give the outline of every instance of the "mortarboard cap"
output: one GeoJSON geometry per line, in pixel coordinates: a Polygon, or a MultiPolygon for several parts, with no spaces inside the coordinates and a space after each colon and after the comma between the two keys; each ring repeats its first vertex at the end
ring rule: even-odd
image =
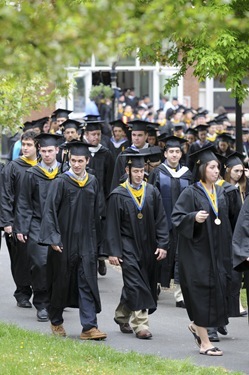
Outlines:
{"type": "Polygon", "coordinates": [[[157,132],[160,126],[158,123],[154,123],[148,122],[147,129],[149,135],[152,136],[157,136],[157,132]]]}
{"type": "Polygon", "coordinates": [[[45,123],[47,123],[49,121],[49,117],[45,117],[32,121],[32,128],[40,128],[40,130],[42,130],[45,123]]]}
{"type": "Polygon", "coordinates": [[[206,115],[209,113],[207,112],[209,111],[205,110],[201,112],[197,112],[192,118],[193,120],[197,120],[199,118],[206,118],[206,115]]]}
{"type": "Polygon", "coordinates": [[[147,132],[147,128],[148,124],[152,124],[146,121],[140,120],[134,120],[132,121],[128,122],[128,126],[131,127],[132,132],[133,131],[142,131],[147,132]]]}
{"type": "Polygon", "coordinates": [[[249,132],[249,128],[242,128],[242,133],[244,134],[248,134],[249,132]]]}
{"type": "Polygon", "coordinates": [[[143,154],[144,155],[145,163],[150,164],[148,163],[154,162],[161,161],[162,152],[159,146],[153,146],[145,149],[140,150],[143,154]]]}
{"type": "Polygon", "coordinates": [[[84,116],[83,119],[84,121],[88,122],[88,121],[90,122],[101,121],[101,117],[98,115],[96,115],[88,114],[84,116]]]}
{"type": "Polygon", "coordinates": [[[226,133],[225,132],[220,134],[216,137],[216,141],[219,142],[228,142],[226,143],[232,142],[234,141],[233,137],[230,135],[232,134],[226,133]]]}
{"type": "Polygon", "coordinates": [[[163,142],[165,143],[167,139],[169,136],[170,135],[166,132],[161,133],[158,137],[157,136],[158,141],[163,142]]]}
{"type": "Polygon", "coordinates": [[[170,148],[177,148],[175,147],[181,148],[181,146],[182,144],[187,142],[187,140],[183,138],[181,138],[174,136],[167,136],[165,139],[165,150],[169,149],[170,148]]]}
{"type": "Polygon", "coordinates": [[[194,164],[200,165],[205,164],[210,161],[214,160],[219,161],[219,156],[217,153],[217,151],[213,145],[207,147],[203,147],[197,151],[189,155],[189,157],[196,163],[194,164]]]}
{"type": "Polygon", "coordinates": [[[190,113],[194,114],[194,112],[192,108],[185,108],[185,111],[184,109],[183,114],[186,115],[186,114],[192,112],[190,113]]]}
{"type": "Polygon", "coordinates": [[[83,156],[90,157],[91,155],[90,150],[89,152],[89,147],[94,147],[93,145],[89,144],[76,140],[72,140],[72,141],[62,144],[61,147],[63,149],[68,149],[71,155],[79,156],[83,156]]]}
{"type": "Polygon", "coordinates": [[[174,130],[176,130],[176,131],[184,128],[185,127],[185,123],[184,122],[180,122],[175,124],[174,125],[174,130]]]}
{"type": "Polygon", "coordinates": [[[134,150],[134,149],[130,147],[126,149],[119,155],[127,158],[126,159],[125,165],[130,167],[139,168],[144,168],[145,161],[144,157],[138,150],[134,150]]]}
{"type": "Polygon", "coordinates": [[[229,122],[229,120],[227,116],[227,113],[222,113],[222,114],[215,116],[214,119],[217,123],[222,124],[223,124],[224,120],[225,121],[229,122]]]}
{"type": "Polygon", "coordinates": [[[228,156],[226,162],[225,161],[225,166],[230,168],[235,166],[238,165],[243,165],[243,161],[245,158],[246,157],[242,154],[238,152],[234,152],[228,156]]]}
{"type": "Polygon", "coordinates": [[[66,109],[62,109],[61,108],[57,109],[51,114],[56,116],[56,119],[61,118],[68,118],[70,113],[72,113],[72,111],[66,109]]]}
{"type": "Polygon", "coordinates": [[[83,131],[91,131],[102,130],[102,122],[98,121],[89,121],[85,122],[82,126],[83,131]]]}
{"type": "Polygon", "coordinates": [[[34,138],[37,140],[38,140],[38,145],[41,147],[58,146],[59,140],[61,140],[63,138],[62,135],[57,134],[41,133],[34,138]]]}
{"type": "Polygon", "coordinates": [[[114,120],[109,122],[109,124],[113,127],[111,128],[118,127],[122,129],[126,132],[127,131],[127,127],[125,123],[120,119],[116,120],[114,120]]]}
{"type": "Polygon", "coordinates": [[[197,137],[197,132],[195,128],[189,128],[185,131],[185,135],[190,134],[191,134],[197,137]]]}
{"type": "Polygon", "coordinates": [[[27,132],[25,131],[32,129],[33,124],[31,123],[33,122],[27,121],[22,125],[24,126],[19,128],[22,129],[23,132],[27,132]]]}
{"type": "Polygon", "coordinates": [[[202,131],[206,131],[204,130],[208,131],[209,125],[207,124],[201,124],[197,125],[194,129],[195,129],[198,131],[196,132],[202,131]]]}
{"type": "Polygon", "coordinates": [[[70,128],[71,130],[72,128],[75,129],[77,131],[78,131],[81,125],[82,124],[78,121],[70,119],[69,119],[62,123],[63,132],[64,130],[65,132],[65,130],[70,128]]]}

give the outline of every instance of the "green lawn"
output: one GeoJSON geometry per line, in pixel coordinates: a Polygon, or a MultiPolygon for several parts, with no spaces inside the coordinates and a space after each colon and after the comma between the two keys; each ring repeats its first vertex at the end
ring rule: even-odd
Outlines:
{"type": "MultiPolygon", "coordinates": [[[[207,368],[199,367],[192,365],[190,361],[170,360],[163,359],[159,357],[150,355],[141,355],[134,352],[130,352],[124,354],[116,351],[99,342],[82,342],[70,339],[59,338],[37,333],[26,331],[11,325],[0,323],[0,374],[7,375],[40,375],[61,374],[65,375],[82,374],[120,375],[136,374],[149,375],[182,374],[200,375],[203,374],[225,374],[229,372],[224,369],[211,367],[207,368]]],[[[228,374],[242,374],[238,372],[232,372],[228,374]]]]}

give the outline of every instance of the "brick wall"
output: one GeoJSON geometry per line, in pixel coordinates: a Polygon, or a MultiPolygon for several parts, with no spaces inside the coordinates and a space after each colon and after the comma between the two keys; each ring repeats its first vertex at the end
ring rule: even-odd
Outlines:
{"type": "Polygon", "coordinates": [[[189,68],[184,78],[184,96],[190,96],[191,100],[191,106],[196,109],[197,108],[199,107],[199,84],[197,78],[196,79],[193,75],[193,69],[191,68],[189,68]]]}

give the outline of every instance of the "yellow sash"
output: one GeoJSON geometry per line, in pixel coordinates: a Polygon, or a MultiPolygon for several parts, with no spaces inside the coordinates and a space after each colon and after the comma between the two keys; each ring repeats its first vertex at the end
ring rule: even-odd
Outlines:
{"type": "Polygon", "coordinates": [[[86,175],[84,179],[82,180],[78,180],[74,178],[69,174],[69,177],[74,181],[81,187],[84,187],[86,184],[88,180],[88,173],[86,173],[86,175]]]}
{"type": "Polygon", "coordinates": [[[145,186],[146,184],[143,180],[141,188],[139,190],[135,189],[129,185],[128,181],[123,182],[125,183],[119,184],[123,187],[127,189],[132,196],[134,200],[135,201],[136,201],[139,208],[142,208],[139,206],[141,206],[144,200],[145,190],[145,186]]]}
{"type": "Polygon", "coordinates": [[[24,156],[21,156],[21,159],[25,162],[31,166],[35,166],[37,163],[37,159],[33,160],[29,159],[24,156]]]}
{"type": "Polygon", "coordinates": [[[54,179],[58,173],[58,167],[57,167],[51,172],[50,173],[47,169],[40,167],[42,166],[38,166],[49,179],[54,179]]]}

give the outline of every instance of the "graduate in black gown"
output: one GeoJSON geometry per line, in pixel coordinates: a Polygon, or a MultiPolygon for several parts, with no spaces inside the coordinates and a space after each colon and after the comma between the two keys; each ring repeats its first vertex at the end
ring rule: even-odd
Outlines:
{"type": "Polygon", "coordinates": [[[111,193],[108,202],[105,237],[105,250],[109,257],[110,263],[114,265],[121,265],[124,285],[120,302],[115,312],[115,321],[120,327],[121,332],[126,333],[133,333],[129,323],[131,317],[131,324],[137,338],[142,339],[149,339],[152,335],[148,329],[148,312],[151,313],[156,310],[157,302],[157,262],[165,257],[168,244],[168,236],[167,221],[160,194],[157,188],[143,181],[144,173],[144,157],[141,157],[141,153],[135,151],[131,154],[127,154],[126,163],[126,172],[129,177],[111,193]]]}
{"type": "MultiPolygon", "coordinates": [[[[243,162],[245,157],[244,155],[237,152],[234,152],[228,156],[226,163],[226,168],[224,176],[225,183],[222,185],[225,190],[229,200],[229,215],[232,228],[232,231],[234,231],[235,226],[248,189],[248,180],[245,174],[245,170],[243,162]]],[[[233,270],[232,273],[231,291],[229,297],[229,317],[238,317],[246,315],[246,311],[243,307],[240,300],[240,292],[242,285],[242,273],[233,270]]]]}
{"type": "MultiPolygon", "coordinates": [[[[99,183],[99,211],[101,219],[101,231],[103,228],[106,216],[106,201],[109,194],[111,190],[111,183],[113,175],[114,165],[114,159],[112,154],[110,150],[101,144],[101,138],[102,136],[101,131],[102,127],[101,122],[97,121],[87,121],[83,128],[83,134],[82,138],[83,142],[88,143],[93,146],[89,148],[91,155],[88,166],[92,169],[99,183]]],[[[98,251],[99,252],[98,269],[99,274],[103,276],[106,274],[107,270],[105,263],[102,244],[101,244],[98,251]]]]}
{"type": "Polygon", "coordinates": [[[13,230],[17,235],[18,240],[23,243],[27,243],[27,247],[31,276],[31,282],[33,293],[33,304],[37,310],[37,321],[44,322],[48,321],[48,314],[47,309],[49,301],[47,287],[46,265],[47,263],[47,246],[42,246],[38,244],[41,221],[45,214],[44,209],[45,202],[48,192],[49,186],[53,180],[60,172],[60,165],[56,159],[59,149],[57,145],[61,136],[53,134],[42,133],[36,136],[38,144],[38,148],[41,159],[37,165],[30,168],[25,172],[21,191],[18,197],[16,207],[13,230]]]}
{"type": "Polygon", "coordinates": [[[96,314],[101,311],[101,306],[97,282],[97,249],[101,240],[100,222],[98,198],[99,186],[96,177],[86,172],[86,168],[90,155],[89,149],[90,145],[77,141],[73,141],[66,144],[69,151],[69,160],[71,167],[68,171],[62,174],[51,184],[45,207],[46,216],[42,222],[40,240],[41,244],[49,245],[48,258],[48,286],[50,299],[49,314],[52,331],[55,335],[66,336],[63,324],[63,308],[68,307],[79,307],[82,328],[81,339],[106,339],[106,334],[98,330],[96,314]]]}
{"type": "Polygon", "coordinates": [[[181,166],[180,161],[182,156],[182,152],[181,148],[183,144],[187,142],[185,139],[173,136],[169,136],[164,139],[165,141],[164,153],[165,161],[162,163],[151,172],[149,176],[148,182],[152,184],[158,188],[161,194],[164,208],[167,216],[169,229],[170,241],[167,258],[161,262],[158,282],[163,287],[169,288],[171,279],[174,279],[175,291],[176,307],[184,307],[184,303],[179,283],[178,265],[176,248],[177,240],[177,234],[175,229],[172,225],[171,218],[171,214],[175,204],[180,194],[191,182],[192,174],[186,166],[181,166]]]}
{"type": "Polygon", "coordinates": [[[186,307],[189,317],[192,322],[189,327],[200,347],[200,354],[219,356],[224,352],[213,346],[209,340],[206,327],[214,327],[225,326],[228,322],[227,296],[231,277],[231,241],[232,233],[229,220],[227,199],[223,188],[214,184],[219,176],[219,162],[211,147],[197,151],[192,157],[198,167],[199,175],[199,181],[188,187],[183,191],[177,201],[172,214],[172,221],[179,235],[178,250],[180,283],[186,307]]]}
{"type": "Polygon", "coordinates": [[[23,180],[26,170],[37,164],[37,151],[34,139],[36,135],[32,130],[27,130],[21,137],[21,144],[22,156],[8,163],[4,168],[2,172],[1,208],[1,225],[5,233],[6,242],[10,257],[12,275],[16,286],[14,294],[18,307],[27,308],[31,308],[32,306],[29,300],[32,294],[31,284],[31,280],[27,250],[27,245],[16,240],[16,239],[13,235],[13,225],[16,209],[17,200],[23,185],[23,180]]]}
{"type": "Polygon", "coordinates": [[[109,122],[112,127],[112,136],[110,139],[111,143],[110,147],[110,151],[112,152],[114,159],[115,160],[116,160],[119,154],[127,148],[130,144],[130,142],[127,137],[128,133],[128,126],[121,120],[116,120],[109,122]]]}

